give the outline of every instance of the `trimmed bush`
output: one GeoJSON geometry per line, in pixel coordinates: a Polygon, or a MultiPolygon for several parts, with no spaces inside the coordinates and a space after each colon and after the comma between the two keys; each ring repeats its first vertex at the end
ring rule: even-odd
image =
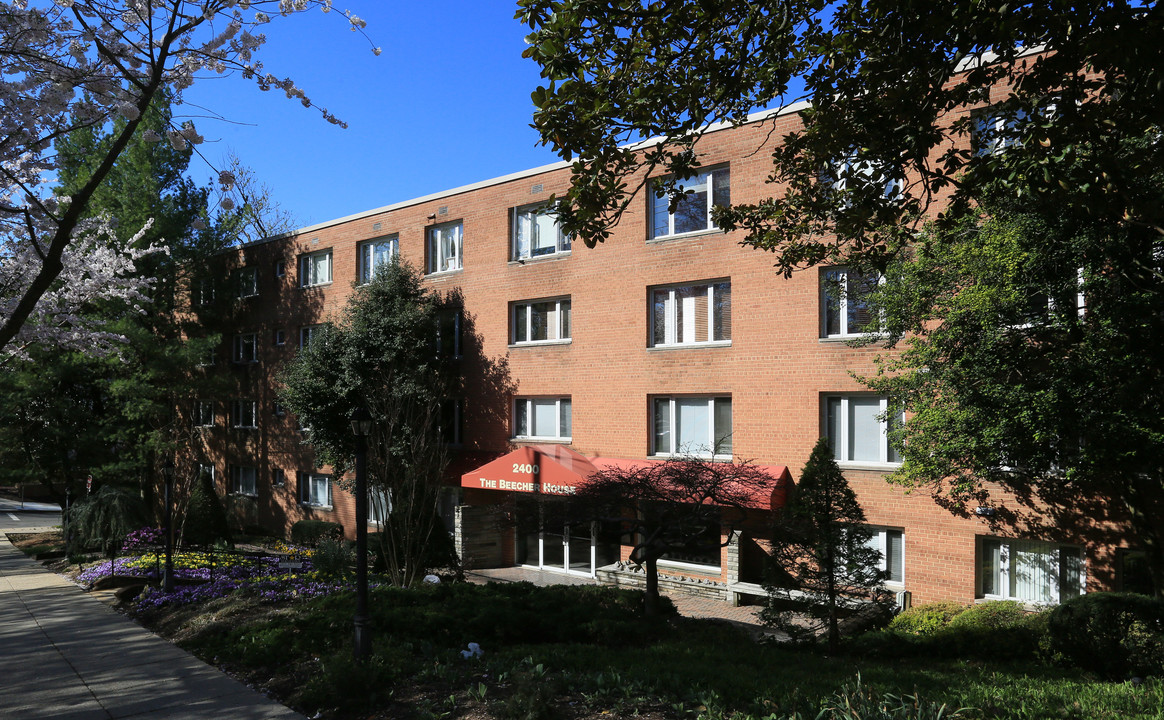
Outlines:
{"type": "Polygon", "coordinates": [[[1025,626],[1030,615],[1021,603],[1011,600],[981,602],[972,606],[952,617],[948,624],[949,629],[990,630],[1011,630],[1025,626]]]}
{"type": "Polygon", "coordinates": [[[1133,676],[1164,675],[1164,600],[1130,593],[1090,593],[1070,600],[1048,611],[1046,647],[1054,661],[1075,666],[1111,680],[1120,680],[1133,676]]]}
{"type": "Polygon", "coordinates": [[[331,537],[324,537],[318,544],[311,556],[313,567],[324,580],[344,580],[352,574],[352,568],[355,562],[355,553],[352,545],[342,540],[338,540],[331,537]]]}
{"type": "Polygon", "coordinates": [[[1021,603],[1014,601],[989,601],[974,605],[953,618],[947,628],[934,637],[944,639],[956,648],[956,656],[962,658],[978,658],[986,660],[1015,660],[1036,658],[1045,632],[1045,626],[1040,617],[1041,613],[1028,613],[1021,603]]]}
{"type": "Polygon", "coordinates": [[[896,616],[889,624],[890,630],[918,635],[927,635],[932,634],[946,627],[958,616],[967,611],[967,607],[952,601],[941,601],[916,606],[904,611],[896,616]]]}
{"type": "Polygon", "coordinates": [[[343,540],[343,528],[341,524],[329,521],[311,520],[303,520],[294,523],[291,529],[291,542],[294,544],[314,547],[323,539],[343,540]]]}
{"type": "Polygon", "coordinates": [[[181,541],[183,546],[211,546],[221,542],[231,543],[231,534],[225,509],[209,475],[203,474],[198,478],[192,489],[182,529],[181,541]]]}

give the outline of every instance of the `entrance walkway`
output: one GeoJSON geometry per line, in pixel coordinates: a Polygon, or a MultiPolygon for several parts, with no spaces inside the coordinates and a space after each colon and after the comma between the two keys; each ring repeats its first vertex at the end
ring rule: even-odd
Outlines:
{"type": "Polygon", "coordinates": [[[25,556],[0,533],[0,675],[4,680],[0,698],[0,719],[105,720],[136,717],[200,720],[207,718],[303,720],[300,715],[254,691],[138,625],[25,556]]]}
{"type": "MultiPolygon", "coordinates": [[[[716,619],[724,620],[749,626],[748,630],[757,631],[763,626],[757,616],[759,606],[734,606],[727,602],[681,594],[664,594],[671,599],[680,614],[686,617],[716,619]]],[[[559,584],[577,585],[594,584],[595,580],[587,577],[520,567],[481,569],[466,572],[466,578],[471,582],[513,582],[526,581],[539,586],[559,584]]]]}

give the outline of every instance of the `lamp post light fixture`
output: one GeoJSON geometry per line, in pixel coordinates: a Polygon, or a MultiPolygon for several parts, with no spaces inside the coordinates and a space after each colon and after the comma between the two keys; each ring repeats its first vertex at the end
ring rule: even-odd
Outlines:
{"type": "Polygon", "coordinates": [[[367,532],[368,516],[368,500],[366,468],[368,437],[372,430],[372,418],[368,411],[360,405],[351,413],[351,425],[356,443],[355,469],[356,477],[355,499],[356,529],[356,581],[357,587],[356,606],[354,618],[354,656],[357,661],[363,661],[371,652],[371,638],[368,626],[367,532]]]}
{"type": "Polygon", "coordinates": [[[162,468],[165,484],[164,488],[165,520],[165,562],[162,587],[165,592],[171,592],[173,588],[173,515],[172,511],[173,503],[173,481],[175,465],[172,459],[168,459],[162,468]]]}

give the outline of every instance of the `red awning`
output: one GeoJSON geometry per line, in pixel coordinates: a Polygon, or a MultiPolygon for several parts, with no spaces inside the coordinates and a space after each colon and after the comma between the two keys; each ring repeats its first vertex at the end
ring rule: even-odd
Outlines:
{"type": "Polygon", "coordinates": [[[566,447],[558,445],[533,445],[521,447],[462,476],[462,487],[471,488],[557,495],[570,495],[591,474],[597,471],[596,466],[584,456],[566,447]]]}
{"type": "MultiPolygon", "coordinates": [[[[462,475],[461,487],[563,496],[570,495],[593,473],[601,469],[627,468],[659,462],[655,460],[631,460],[608,458],[588,458],[567,447],[559,445],[532,445],[521,447],[474,470],[462,475]]],[[[787,491],[791,484],[791,475],[787,467],[782,465],[759,465],[759,469],[767,471],[776,481],[772,489],[757,492],[749,505],[759,509],[775,509],[784,505],[787,491]]]]}

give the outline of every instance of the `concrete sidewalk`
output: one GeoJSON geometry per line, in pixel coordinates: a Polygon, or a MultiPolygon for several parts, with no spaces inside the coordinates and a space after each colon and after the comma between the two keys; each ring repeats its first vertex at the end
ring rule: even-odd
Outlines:
{"type": "Polygon", "coordinates": [[[249,688],[143,628],[25,556],[0,533],[0,718],[15,720],[50,718],[57,720],[105,720],[115,718],[158,718],[303,719],[300,715],[249,688]]]}

